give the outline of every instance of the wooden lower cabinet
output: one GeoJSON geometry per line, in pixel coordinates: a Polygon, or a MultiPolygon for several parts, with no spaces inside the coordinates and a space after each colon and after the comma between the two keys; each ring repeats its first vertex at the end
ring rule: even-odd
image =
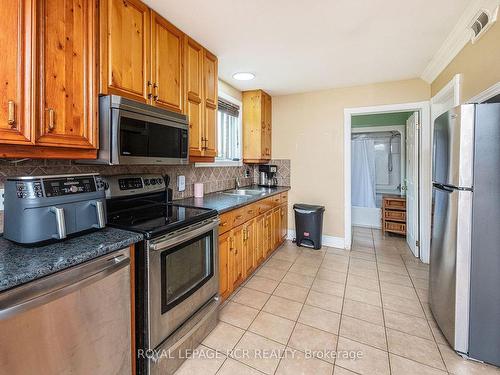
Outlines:
{"type": "Polygon", "coordinates": [[[272,213],[272,244],[273,242],[272,250],[276,249],[281,243],[282,242],[281,231],[281,206],[279,206],[274,209],[272,213]]]}
{"type": "Polygon", "coordinates": [[[237,288],[244,281],[245,277],[244,238],[244,226],[242,225],[231,231],[231,246],[232,254],[231,252],[232,264],[233,268],[232,277],[231,281],[233,290],[237,288]]]}
{"type": "Polygon", "coordinates": [[[231,239],[231,232],[227,232],[219,236],[218,240],[219,258],[219,293],[222,299],[226,299],[230,295],[232,291],[232,286],[230,282],[231,278],[231,273],[232,269],[231,264],[232,260],[231,239]]]}
{"type": "Polygon", "coordinates": [[[266,202],[265,200],[222,214],[219,229],[219,280],[219,292],[223,301],[254,272],[271,254],[275,250],[282,244],[286,237],[287,209],[287,200],[270,205],[277,196],[273,196],[266,202]],[[266,211],[256,216],[258,207],[269,207],[266,211]]]}
{"type": "Polygon", "coordinates": [[[243,225],[243,251],[244,255],[245,275],[249,275],[255,270],[256,266],[255,253],[256,253],[255,238],[256,221],[253,219],[243,225]]]}
{"type": "Polygon", "coordinates": [[[288,226],[288,208],[286,204],[281,205],[281,223],[280,221],[281,226],[280,231],[281,237],[282,242],[286,239],[288,230],[287,228],[288,226]]]}

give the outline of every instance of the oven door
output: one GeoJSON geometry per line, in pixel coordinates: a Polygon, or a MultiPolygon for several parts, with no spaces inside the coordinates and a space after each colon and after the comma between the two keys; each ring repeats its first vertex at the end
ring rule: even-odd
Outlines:
{"type": "Polygon", "coordinates": [[[154,349],[194,314],[200,308],[218,293],[218,219],[211,219],[148,242],[148,273],[149,295],[148,304],[149,348],[154,349]]]}
{"type": "Polygon", "coordinates": [[[113,108],[112,111],[112,146],[113,154],[112,156],[114,164],[184,164],[188,163],[188,126],[174,118],[160,118],[147,115],[126,110],[113,108]]]}

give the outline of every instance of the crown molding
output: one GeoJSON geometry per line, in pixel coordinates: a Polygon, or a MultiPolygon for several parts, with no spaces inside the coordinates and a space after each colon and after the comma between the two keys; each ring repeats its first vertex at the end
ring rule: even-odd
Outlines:
{"type": "Polygon", "coordinates": [[[472,32],[469,27],[472,20],[481,9],[487,10],[491,16],[500,3],[500,0],[472,0],[465,10],[457,23],[442,45],[422,73],[421,78],[428,83],[432,83],[454,58],[465,46],[471,40],[472,32]]]}
{"type": "Polygon", "coordinates": [[[497,83],[491,86],[487,89],[477,95],[473,97],[468,100],[468,103],[481,103],[486,101],[500,94],[500,82],[497,82],[497,83]]]}

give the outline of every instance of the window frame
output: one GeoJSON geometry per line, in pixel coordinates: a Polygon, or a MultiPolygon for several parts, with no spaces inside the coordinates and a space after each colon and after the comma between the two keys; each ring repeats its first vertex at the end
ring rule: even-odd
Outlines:
{"type": "MultiPolygon", "coordinates": [[[[238,140],[241,146],[241,153],[239,161],[235,161],[215,158],[215,161],[211,163],[195,163],[195,167],[230,167],[243,166],[243,134],[242,115],[243,109],[241,101],[223,92],[219,92],[218,96],[228,101],[233,104],[238,105],[240,109],[239,111],[238,122],[241,130],[239,133],[239,138],[238,140]]],[[[217,143],[217,151],[219,145],[217,143]]],[[[217,126],[218,129],[218,123],[217,126]]]]}

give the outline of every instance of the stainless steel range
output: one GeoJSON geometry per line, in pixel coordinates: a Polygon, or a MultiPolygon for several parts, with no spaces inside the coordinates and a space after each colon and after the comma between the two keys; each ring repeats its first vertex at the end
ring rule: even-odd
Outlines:
{"type": "Polygon", "coordinates": [[[109,225],[143,233],[145,240],[138,248],[136,254],[136,306],[137,362],[139,374],[171,374],[181,364],[185,349],[194,349],[215,325],[217,320],[218,296],[218,228],[219,220],[216,211],[175,205],[169,199],[169,193],[163,177],[158,175],[123,175],[106,177],[108,221],[109,225]]]}

